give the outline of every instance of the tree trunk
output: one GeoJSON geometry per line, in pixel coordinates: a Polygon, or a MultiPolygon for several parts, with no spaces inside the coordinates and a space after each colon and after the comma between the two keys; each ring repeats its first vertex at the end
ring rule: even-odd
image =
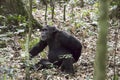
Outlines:
{"type": "Polygon", "coordinates": [[[95,59],[95,67],[94,80],[106,80],[106,66],[107,58],[106,60],[107,54],[106,56],[107,50],[107,38],[108,24],[108,5],[109,1],[107,0],[99,0],[100,4],[100,8],[99,9],[100,13],[99,16],[100,14],[99,23],[99,28],[100,28],[97,44],[97,52],[96,50],[97,53],[95,59]]]}
{"type": "MultiPolygon", "coordinates": [[[[28,12],[25,7],[25,5],[27,5],[26,3],[24,6],[23,0],[0,0],[0,14],[6,16],[10,14],[14,15],[15,14],[25,16],[28,20],[28,12]]],[[[42,27],[33,17],[32,15],[32,19],[34,23],[32,23],[32,27],[35,28],[41,28],[42,27]]]]}

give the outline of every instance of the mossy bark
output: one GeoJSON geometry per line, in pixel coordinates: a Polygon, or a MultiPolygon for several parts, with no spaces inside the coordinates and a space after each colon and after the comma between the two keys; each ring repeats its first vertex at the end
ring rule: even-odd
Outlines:
{"type": "MultiPolygon", "coordinates": [[[[15,14],[25,16],[27,19],[29,14],[27,13],[30,12],[26,10],[25,5],[26,5],[28,4],[24,4],[23,1],[24,0],[0,0],[0,14],[6,16],[11,14],[14,15],[15,14]]],[[[42,26],[37,22],[38,21],[34,19],[32,15],[32,20],[33,22],[32,27],[35,28],[41,28],[42,26]]]]}

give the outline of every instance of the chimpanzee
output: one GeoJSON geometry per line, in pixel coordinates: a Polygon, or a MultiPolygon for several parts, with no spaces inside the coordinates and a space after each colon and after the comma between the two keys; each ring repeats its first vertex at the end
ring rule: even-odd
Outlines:
{"type": "Polygon", "coordinates": [[[34,46],[30,51],[29,54],[30,52],[31,58],[32,58],[38,54],[39,52],[43,51],[44,48],[48,45],[49,50],[48,53],[48,59],[41,59],[40,62],[39,62],[34,66],[37,67],[38,67],[39,64],[43,65],[42,66],[42,68],[48,68],[49,65],[52,64],[55,66],[56,66],[60,67],[63,72],[64,70],[64,72],[69,74],[74,73],[73,64],[73,63],[77,62],[81,54],[82,45],[81,44],[78,39],[77,39],[69,34],[63,31],[59,30],[55,27],[54,27],[47,25],[48,26],[44,26],[41,30],[41,41],[34,46]]]}

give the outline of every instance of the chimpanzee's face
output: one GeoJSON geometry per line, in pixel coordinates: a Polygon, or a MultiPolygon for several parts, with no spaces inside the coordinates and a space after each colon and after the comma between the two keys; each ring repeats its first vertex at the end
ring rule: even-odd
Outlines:
{"type": "Polygon", "coordinates": [[[49,29],[46,27],[45,27],[41,29],[41,40],[45,41],[46,40],[48,39],[49,35],[49,29]]]}
{"type": "Polygon", "coordinates": [[[46,40],[50,39],[53,35],[53,34],[56,30],[56,28],[55,27],[51,27],[47,25],[48,26],[43,27],[41,30],[41,40],[45,41],[46,40]]]}

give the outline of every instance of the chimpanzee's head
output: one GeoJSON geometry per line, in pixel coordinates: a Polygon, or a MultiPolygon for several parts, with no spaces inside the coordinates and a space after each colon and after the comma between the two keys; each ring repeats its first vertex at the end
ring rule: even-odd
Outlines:
{"type": "Polygon", "coordinates": [[[41,30],[41,40],[42,40],[44,41],[49,39],[53,36],[53,32],[54,34],[57,30],[56,27],[52,27],[48,25],[46,26],[44,26],[41,30]]]}

